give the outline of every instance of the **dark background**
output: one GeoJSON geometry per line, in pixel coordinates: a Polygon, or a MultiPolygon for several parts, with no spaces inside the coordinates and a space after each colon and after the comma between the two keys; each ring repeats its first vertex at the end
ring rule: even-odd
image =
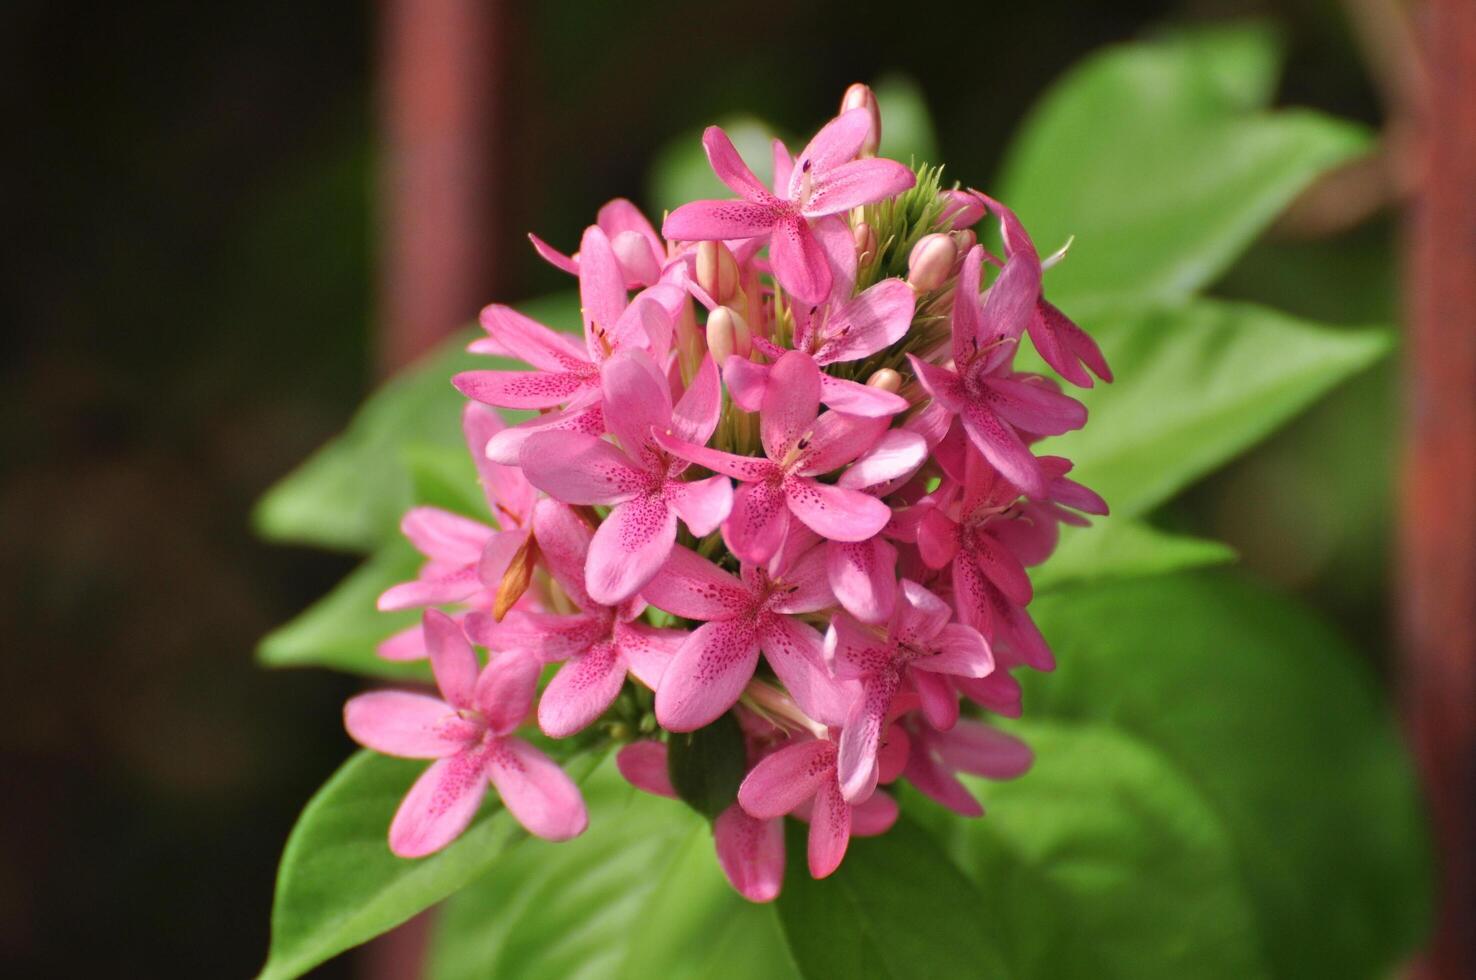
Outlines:
{"type": "MultiPolygon", "coordinates": [[[[338,429],[372,385],[376,236],[376,5],[368,3],[96,3],[13,0],[0,11],[0,108],[7,136],[0,160],[0,313],[6,326],[0,372],[0,633],[6,658],[0,776],[0,969],[12,976],[245,976],[263,961],[276,859],[298,809],[349,750],[338,708],[356,682],[324,673],[266,673],[251,662],[255,640],[328,589],[353,559],[256,543],[247,524],[252,499],[338,429]]],[[[740,109],[801,133],[828,116],[846,83],[900,69],[923,87],[952,173],[980,182],[992,173],[1007,138],[1044,86],[1085,52],[1165,23],[1268,13],[1286,26],[1291,58],[1282,100],[1376,123],[1378,106],[1335,0],[898,5],[769,1],[727,6],[558,1],[519,5],[505,76],[517,94],[500,144],[510,148],[505,238],[484,299],[515,300],[565,285],[520,243],[525,229],[567,246],[606,198],[639,194],[652,153],[673,136],[740,109]]],[[[1377,643],[1385,627],[1382,594],[1383,473],[1372,470],[1372,520],[1355,531],[1374,545],[1350,567],[1342,555],[1265,546],[1263,521],[1234,506],[1295,453],[1295,431],[1192,494],[1176,517],[1236,541],[1254,567],[1304,591],[1377,643]]],[[[1361,230],[1348,247],[1380,255],[1388,222],[1361,230]]],[[[1377,414],[1389,386],[1374,378],[1356,403],[1377,414]]],[[[340,961],[321,972],[343,976],[353,963],[340,961]]]]}

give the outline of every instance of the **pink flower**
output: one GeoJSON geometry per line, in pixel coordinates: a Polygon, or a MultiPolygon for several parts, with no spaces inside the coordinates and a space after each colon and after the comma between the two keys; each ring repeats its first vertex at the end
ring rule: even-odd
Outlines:
{"type": "Polygon", "coordinates": [[[542,663],[565,663],[545,689],[538,703],[538,723],[544,732],[554,738],[567,737],[587,727],[613,704],[629,672],[654,691],[666,666],[686,636],[684,631],[660,629],[637,621],[646,604],[636,598],[613,606],[599,603],[586,592],[584,571],[592,551],[590,528],[567,506],[544,499],[535,508],[533,525],[540,552],[553,577],[580,612],[571,616],[512,610],[500,624],[481,613],[468,618],[468,632],[487,647],[533,654],[542,663]]]}
{"type": "Polygon", "coordinates": [[[588,823],[585,806],[577,787],[564,771],[540,751],[512,734],[530,709],[539,669],[535,660],[512,653],[495,657],[478,673],[477,657],[459,626],[442,613],[428,609],[423,621],[432,668],[443,699],[402,691],[378,691],[356,696],[344,706],[347,732],[366,748],[397,757],[436,760],[415,782],[398,809],[389,829],[389,848],[400,857],[420,857],[440,850],[461,834],[471,822],[491,781],[514,818],[535,836],[561,841],[581,834],[588,823]]]}
{"type": "Polygon", "coordinates": [[[880,738],[897,694],[907,685],[917,692],[924,715],[937,728],[950,728],[958,718],[957,694],[945,675],[984,677],[995,668],[990,648],[978,631],[952,621],[952,611],[947,603],[915,582],[903,578],[896,611],[884,637],[843,613],[834,618],[826,638],[826,653],[838,677],[860,680],[862,689],[848,714],[839,743],[838,771],[842,795],[851,802],[869,797],[877,778],[876,754],[880,738]]]}
{"type": "Polygon", "coordinates": [[[621,448],[591,434],[567,431],[547,431],[528,438],[520,453],[523,471],[531,483],[559,500],[576,505],[614,505],[594,536],[584,577],[585,587],[596,602],[611,606],[634,595],[662,567],[675,541],[679,516],[699,539],[713,532],[732,509],[732,487],[726,475],[687,483],[680,478],[689,466],[688,460],[671,455],[657,442],[654,433],[676,430],[682,439],[699,445],[706,442],[716,427],[721,409],[721,392],[715,365],[707,358],[682,399],[673,408],[670,384],[650,356],[641,351],[625,351],[611,358],[602,369],[602,389],[608,426],[619,440],[621,448]]]}
{"type": "Polygon", "coordinates": [[[1032,764],[1033,756],[1028,746],[1018,738],[971,719],[962,719],[947,732],[939,732],[924,724],[908,725],[910,749],[904,775],[915,788],[942,805],[966,816],[981,817],[984,811],[978,801],[956,777],[956,771],[996,780],[1012,779],[1024,774],[1032,764]]]}
{"type": "Polygon", "coordinates": [[[670,347],[672,332],[671,315],[661,301],[685,300],[677,286],[651,288],[628,302],[625,278],[606,234],[594,225],[584,232],[579,269],[581,303],[585,329],[585,348],[583,352],[568,338],[505,306],[493,305],[482,311],[482,324],[490,337],[472,344],[471,351],[516,357],[538,369],[532,372],[484,370],[462,372],[453,378],[453,384],[470,399],[498,407],[517,409],[544,409],[567,404],[585,408],[599,399],[600,367],[616,350],[647,349],[660,358],[670,347]],[[652,292],[669,287],[676,299],[652,292]]]}
{"type": "MultiPolygon", "coordinates": [[[[764,820],[752,817],[735,802],[724,809],[713,823],[713,836],[719,864],[734,890],[750,901],[763,903],[777,898],[782,886],[785,863],[785,849],[782,817],[764,820]]],[[[617,766],[622,775],[635,787],[646,792],[675,799],[678,795],[670,782],[667,765],[667,745],[656,741],[638,741],[623,747],[617,755],[617,766]]]]}
{"type": "MultiPolygon", "coordinates": [[[[737,802],[748,815],[759,820],[773,820],[791,812],[809,820],[808,865],[812,877],[823,878],[832,873],[842,861],[852,835],[873,836],[886,832],[895,822],[899,812],[895,800],[880,791],[853,805],[842,796],[837,777],[838,744],[826,739],[801,738],[759,761],[740,785],[737,802]]],[[[906,756],[906,737],[895,727],[889,741],[883,782],[897,777],[906,756]]]]}
{"type": "Polygon", "coordinates": [[[723,525],[724,539],[733,553],[745,561],[765,562],[782,546],[791,514],[823,537],[831,540],[858,541],[872,537],[886,525],[891,513],[886,504],[862,492],[820,482],[815,477],[834,471],[871,448],[886,429],[886,420],[860,418],[833,411],[819,415],[820,373],[810,357],[798,352],[788,352],[772,367],[760,417],[760,435],[767,459],[734,455],[657,433],[656,441],[670,453],[743,481],[734,496],[731,515],[723,525]]]}
{"type": "MultiPolygon", "coordinates": [[[[627,287],[632,289],[655,285],[661,278],[666,252],[665,245],[649,222],[636,206],[623,197],[607,202],[598,212],[596,226],[605,234],[627,287]]],[[[529,238],[540,256],[557,268],[577,276],[580,268],[580,255],[566,256],[554,249],[536,235],[530,233],[529,238]]]]}
{"type": "Polygon", "coordinates": [[[785,290],[805,303],[821,303],[831,292],[831,267],[810,223],[886,198],[913,186],[916,177],[903,165],[885,159],[855,159],[872,126],[867,109],[858,108],[842,113],[821,129],[795,162],[784,196],[768,191],[752,172],[720,128],[710,126],[704,134],[704,146],[715,174],[741,199],[696,201],[681,206],[667,217],[662,229],[666,239],[688,241],[769,238],[770,260],[776,277],[785,290]]]}
{"type": "Polygon", "coordinates": [[[757,668],[760,649],[797,701],[806,698],[817,684],[830,684],[821,660],[822,640],[817,630],[793,616],[826,608],[834,602],[824,574],[824,550],[815,548],[774,575],[759,566],[743,564],[740,579],[680,545],[642,593],[649,603],[676,616],[705,622],[681,644],[656,689],[655,710],[658,722],[669,731],[691,731],[709,724],[735,704],[757,668]]]}
{"type": "MultiPolygon", "coordinates": [[[[378,609],[388,611],[475,600],[484,589],[484,582],[499,580],[510,560],[526,540],[535,491],[519,470],[495,464],[485,459],[485,445],[505,427],[498,415],[472,403],[463,410],[463,429],[489,509],[503,530],[497,530],[479,521],[435,507],[424,506],[411,509],[402,520],[401,531],[428,560],[416,580],[391,587],[378,598],[378,609]]],[[[406,644],[405,651],[415,653],[414,647],[406,644]]]]}
{"type": "Polygon", "coordinates": [[[1016,342],[1033,310],[1039,291],[1039,269],[1020,256],[1010,259],[984,299],[979,292],[984,247],[976,246],[966,255],[959,279],[952,315],[954,368],[939,367],[909,354],[919,382],[945,411],[957,416],[973,445],[1006,479],[1032,497],[1044,497],[1046,480],[1020,433],[1036,436],[1061,434],[1084,425],[1087,411],[1080,403],[1053,389],[1045,379],[1011,372],[1008,367],[1016,342]]]}

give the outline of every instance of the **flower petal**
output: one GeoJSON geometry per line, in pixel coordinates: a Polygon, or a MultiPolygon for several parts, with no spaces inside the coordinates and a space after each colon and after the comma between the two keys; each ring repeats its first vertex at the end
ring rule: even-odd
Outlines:
{"type": "MultiPolygon", "coordinates": [[[[772,201],[773,197],[745,163],[727,135],[720,127],[710,126],[703,132],[703,145],[710,164],[717,177],[739,196],[747,200],[763,202],[772,201]]],[[[667,238],[675,237],[668,233],[667,238]]]]}
{"type": "Polygon", "coordinates": [[[834,872],[843,859],[848,846],[851,833],[852,807],[846,802],[834,780],[827,780],[819,789],[815,797],[808,840],[808,867],[813,878],[822,879],[834,872]]]}
{"type": "Polygon", "coordinates": [[[522,360],[540,371],[557,373],[576,372],[589,366],[589,359],[584,351],[567,335],[554,330],[507,306],[493,303],[482,310],[479,317],[481,325],[491,339],[511,356],[522,360]]]}
{"type": "Polygon", "coordinates": [[[697,481],[668,484],[669,501],[671,507],[696,537],[702,538],[713,532],[731,513],[733,498],[732,484],[727,476],[720,475],[697,481]]]}
{"type": "Polygon", "coordinates": [[[480,727],[460,716],[452,706],[437,698],[405,691],[388,690],[365,693],[351,698],[344,706],[345,729],[356,742],[377,752],[402,758],[435,759],[455,754],[480,735],[480,727]]]}
{"type": "Polygon", "coordinates": [[[807,738],[782,747],[759,761],[743,780],[738,791],[738,803],[748,815],[761,819],[775,819],[789,813],[813,797],[824,784],[834,784],[836,745],[832,742],[807,738]]]}
{"type": "Polygon", "coordinates": [[[591,609],[595,605],[585,590],[585,566],[593,531],[585,521],[568,506],[553,500],[544,499],[535,504],[533,524],[534,536],[544,563],[558,584],[581,609],[591,609]]]}
{"type": "Polygon", "coordinates": [[[666,564],[642,591],[642,596],[652,605],[674,615],[689,619],[704,620],[724,619],[739,615],[750,608],[754,601],[750,591],[739,579],[687,548],[679,545],[673,548],[666,564]]]}
{"type": "Polygon", "coordinates": [[[473,564],[477,562],[488,539],[494,532],[485,523],[433,506],[412,507],[405,513],[400,523],[400,531],[418,551],[430,558],[455,565],[473,564]]]}
{"type": "Polygon", "coordinates": [[[488,773],[504,804],[513,817],[534,836],[553,841],[567,840],[580,834],[587,828],[588,816],[583,799],[576,785],[562,769],[539,750],[518,738],[500,739],[489,752],[488,773]]]}
{"type": "Polygon", "coordinates": [[[673,241],[738,240],[770,235],[784,210],[776,203],[756,203],[739,200],[698,200],[681,205],[666,217],[662,231],[663,237],[673,241]]]}
{"type": "Polygon", "coordinates": [[[530,483],[561,502],[580,505],[616,503],[630,498],[651,484],[651,476],[633,464],[629,456],[612,444],[596,437],[576,432],[550,431],[531,436],[524,444],[520,454],[522,468],[530,483]]]}
{"type": "Polygon", "coordinates": [[[712,435],[721,417],[722,403],[722,391],[717,365],[710,356],[706,356],[685,392],[676,405],[671,415],[671,432],[684,441],[704,446],[712,435]]]}
{"type": "Polygon", "coordinates": [[[819,412],[820,372],[809,356],[796,350],[784,354],[770,369],[761,412],[760,429],[762,443],[769,460],[780,462],[814,426],[819,412]]]}
{"type": "Polygon", "coordinates": [[[709,724],[733,706],[752,677],[758,661],[759,644],[754,622],[746,618],[708,622],[691,634],[666,669],[656,692],[655,711],[658,722],[669,731],[692,731],[709,724]]]}
{"type": "Polygon", "coordinates": [[[949,623],[932,639],[934,655],[917,658],[911,665],[921,670],[973,678],[984,677],[994,670],[994,659],[988,643],[978,631],[961,623],[949,623]]]}
{"type": "Polygon", "coordinates": [[[625,663],[614,643],[607,640],[593,645],[584,653],[570,659],[552,678],[539,699],[537,715],[540,728],[552,738],[565,738],[582,730],[594,721],[612,704],[619,693],[626,677],[625,663]]]}
{"type": "Polygon", "coordinates": [[[462,429],[490,511],[500,528],[509,530],[523,522],[530,516],[535,492],[518,467],[496,464],[487,458],[486,449],[490,441],[507,427],[499,414],[475,403],[468,403],[463,410],[462,429]]]}
{"type": "Polygon", "coordinates": [[[730,549],[740,560],[752,562],[765,562],[779,549],[783,541],[788,522],[785,492],[776,483],[766,482],[741,483],[734,492],[732,508],[729,516],[722,525],[723,539],[730,549]]]}
{"type": "Polygon", "coordinates": [[[848,803],[867,799],[874,791],[878,777],[877,750],[886,716],[897,688],[897,677],[894,672],[887,671],[869,675],[862,683],[862,696],[853,704],[841,734],[837,759],[837,774],[841,793],[848,803]]]}
{"type": "Polygon", "coordinates": [[[776,898],[781,890],[785,863],[784,823],[781,819],[761,820],[749,815],[736,803],[726,808],[714,822],[713,835],[719,864],[734,889],[747,900],[754,902],[768,902],[776,898]]]}
{"type": "Polygon", "coordinates": [[[909,408],[909,403],[899,395],[874,387],[828,375],[821,376],[821,402],[838,412],[869,418],[891,417],[909,408]]]}
{"type": "Polygon", "coordinates": [[[645,494],[616,505],[597,529],[592,539],[587,558],[585,585],[591,598],[602,605],[613,606],[636,594],[661,568],[671,551],[677,532],[677,516],[660,494],[645,494]]]}
{"type": "Polygon", "coordinates": [[[527,718],[532,708],[542,664],[540,658],[524,651],[508,651],[494,655],[477,678],[474,697],[475,707],[481,712],[493,734],[505,735],[520,726],[527,718]]]}
{"type": "Polygon", "coordinates": [[[869,111],[863,107],[857,107],[837,115],[818,131],[796,158],[790,182],[790,197],[797,197],[805,176],[825,173],[855,158],[871,130],[871,119],[869,111]]]}
{"type": "Polygon", "coordinates": [[[829,295],[832,285],[832,275],[827,254],[813,233],[806,219],[796,214],[779,214],[773,226],[769,251],[771,264],[775,277],[784,290],[803,303],[821,304],[829,295]]]}
{"type": "Polygon", "coordinates": [[[844,163],[815,178],[809,197],[803,204],[803,214],[810,218],[842,213],[857,207],[890,198],[914,186],[917,178],[911,169],[895,161],[879,158],[870,158],[844,163]]]}
{"type": "Polygon", "coordinates": [[[569,400],[588,384],[583,374],[569,372],[527,372],[484,370],[475,370],[458,373],[452,379],[452,383],[462,394],[476,401],[502,408],[525,409],[538,409],[555,407],[569,400]]]}
{"type": "Polygon", "coordinates": [[[602,387],[608,426],[630,458],[649,470],[656,465],[655,447],[651,435],[652,429],[665,430],[672,424],[672,401],[670,387],[665,376],[648,353],[640,350],[624,350],[611,357],[601,368],[602,387]]]}
{"type": "Polygon", "coordinates": [[[887,418],[856,416],[837,411],[829,411],[819,416],[814,422],[803,450],[789,471],[805,477],[818,476],[831,472],[870,450],[887,430],[890,422],[887,418]]]}
{"type": "Polygon", "coordinates": [[[939,731],[950,730],[959,718],[958,696],[952,684],[940,674],[910,671],[910,678],[919,700],[922,714],[927,723],[939,731]]]}
{"type": "Polygon", "coordinates": [[[900,814],[896,801],[888,793],[878,792],[864,802],[851,808],[851,835],[865,837],[878,836],[885,833],[892,828],[900,814]]]}
{"type": "Polygon", "coordinates": [[[380,611],[389,612],[462,601],[483,588],[477,565],[473,563],[445,575],[397,584],[378,596],[377,607],[380,611]]]}
{"type": "Polygon", "coordinates": [[[1057,435],[1080,428],[1087,422],[1087,410],[1080,402],[1049,387],[1045,384],[1002,378],[991,378],[983,382],[993,396],[990,401],[992,410],[1006,421],[1025,431],[1038,435],[1057,435]]]}
{"type": "Polygon", "coordinates": [[[936,739],[935,748],[941,761],[953,769],[996,780],[1015,778],[1025,773],[1033,763],[1033,753],[1026,743],[1014,736],[972,719],[962,719],[952,730],[936,739]]]}
{"type": "Polygon", "coordinates": [[[469,708],[473,706],[478,670],[477,657],[461,626],[444,613],[433,609],[423,613],[422,624],[430,663],[437,685],[446,701],[457,708],[469,708]]]}
{"type": "Polygon", "coordinates": [[[826,568],[829,584],[835,596],[850,614],[865,623],[883,623],[890,618],[895,607],[897,550],[890,543],[877,536],[862,542],[830,542],[826,547],[827,559],[826,568]]]}
{"type": "Polygon", "coordinates": [[[1046,485],[1036,460],[1017,433],[990,410],[978,402],[970,401],[963,406],[961,418],[965,430],[976,448],[1003,476],[1029,496],[1038,499],[1045,495],[1046,485]]]}
{"type": "Polygon", "coordinates": [[[788,477],[783,484],[784,498],[791,513],[822,537],[835,541],[859,541],[868,539],[882,530],[891,518],[891,510],[885,503],[862,492],[822,483],[805,477],[788,477]]]}
{"type": "Polygon", "coordinates": [[[767,458],[741,456],[686,442],[666,433],[656,432],[654,438],[657,444],[668,453],[720,473],[746,481],[762,480],[778,474],[777,466],[767,458]]]}
{"type": "Polygon", "coordinates": [[[654,740],[641,740],[624,745],[616,754],[616,766],[621,775],[633,786],[647,793],[676,799],[678,795],[670,780],[668,766],[668,751],[665,743],[654,740]]]}
{"type": "Polygon", "coordinates": [[[389,829],[389,847],[399,857],[411,858],[422,857],[440,850],[457,838],[471,822],[486,792],[486,752],[478,746],[434,762],[415,782],[397,810],[389,829]]]}
{"type": "Polygon", "coordinates": [[[535,434],[548,431],[574,431],[596,436],[602,435],[606,429],[598,390],[586,389],[586,393],[593,390],[597,399],[593,404],[547,412],[521,422],[498,433],[487,443],[485,455],[492,462],[518,468],[523,444],[535,434]]]}
{"type": "Polygon", "coordinates": [[[879,485],[910,476],[927,461],[928,447],[925,439],[917,433],[901,429],[892,429],[887,431],[841,475],[836,484],[844,488],[858,490],[879,485]]]}
{"type": "Polygon", "coordinates": [[[675,655],[690,634],[685,630],[656,628],[640,622],[616,623],[615,638],[630,673],[643,684],[654,691],[659,685],[660,680],[675,655]]]}

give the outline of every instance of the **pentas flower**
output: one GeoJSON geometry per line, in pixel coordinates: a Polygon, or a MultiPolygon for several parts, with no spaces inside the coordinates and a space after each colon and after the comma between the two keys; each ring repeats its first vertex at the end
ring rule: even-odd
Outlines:
{"type": "Polygon", "coordinates": [[[420,857],[440,850],[461,834],[471,822],[491,781],[507,809],[531,834],[551,840],[564,840],[581,834],[587,825],[586,809],[578,789],[560,767],[540,751],[512,734],[530,710],[538,676],[537,661],[514,653],[494,657],[479,673],[476,655],[459,626],[445,615],[431,609],[424,616],[425,641],[441,698],[400,691],[369,692],[349,700],[343,714],[349,735],[368,749],[403,758],[436,760],[415,782],[396,813],[388,833],[391,850],[401,857],[420,857]]]}
{"type": "Polygon", "coordinates": [[[826,654],[838,677],[859,679],[862,687],[849,712],[839,743],[837,768],[842,796],[852,802],[869,797],[877,779],[877,747],[898,692],[906,685],[917,694],[925,720],[936,729],[950,729],[958,719],[957,694],[944,675],[986,677],[994,668],[991,650],[980,633],[971,627],[951,622],[952,611],[946,602],[916,583],[903,579],[896,611],[883,636],[843,614],[833,618],[826,640],[826,654]]]}
{"type": "Polygon", "coordinates": [[[863,418],[833,411],[820,415],[820,373],[812,359],[798,352],[789,352],[773,366],[760,413],[760,436],[767,460],[714,450],[671,436],[656,435],[656,442],[669,453],[743,481],[734,496],[731,516],[723,524],[724,539],[731,551],[744,561],[765,562],[778,551],[786,535],[791,515],[819,534],[831,540],[856,541],[873,537],[890,520],[890,511],[882,501],[858,491],[820,482],[816,477],[835,471],[871,448],[886,429],[885,420],[863,418]]]}
{"type": "Polygon", "coordinates": [[[416,579],[385,592],[384,608],[430,607],[422,629],[390,637],[381,652],[401,658],[428,654],[442,696],[388,691],[359,695],[345,709],[350,734],[373,749],[433,761],[389,828],[394,853],[420,856],[445,845],[469,824],[489,782],[534,834],[561,839],[584,829],[585,809],[567,776],[514,733],[532,718],[550,738],[622,745],[615,764],[633,785],[662,796],[706,784],[691,804],[711,816],[718,862],[733,887],[751,901],[772,901],[784,881],[784,819],[809,822],[808,870],[821,878],[839,866],[853,834],[884,833],[898,818],[898,798],[881,788],[899,780],[966,817],[984,812],[963,775],[1006,780],[1029,768],[1030,749],[984,719],[1022,714],[1018,668],[1051,669],[1056,658],[1030,617],[1031,569],[1055,551],[1061,528],[1107,512],[1106,502],[1073,477],[1071,460],[1036,451],[1038,440],[1084,426],[1088,413],[1055,378],[1083,388],[1112,377],[1097,345],[1046,298],[1047,274],[1065,250],[1043,260],[1014,212],[980,191],[939,187],[940,170],[874,159],[881,128],[873,94],[854,85],[836,116],[796,158],[775,140],[773,187],[763,187],[717,128],[703,138],[712,167],[741,199],[684,203],[656,230],[628,200],[606,204],[569,257],[532,237],[540,256],[579,279],[583,342],[500,305],[486,307],[474,352],[524,360],[528,370],[467,371],[452,380],[471,400],[463,424],[493,516],[491,524],[427,506],[410,511],[403,530],[428,558],[416,579]],[[988,217],[1001,223],[1002,258],[980,245],[974,225],[988,217]],[[1016,370],[1017,354],[1028,338],[1055,376],[1016,370]],[[506,428],[486,406],[538,412],[506,428]],[[692,751],[668,755],[674,732],[692,751]],[[720,765],[721,780],[685,767],[720,765]],[[540,694],[539,674],[558,665],[540,694]],[[480,670],[473,642],[489,652],[480,670]]]}
{"type": "Polygon", "coordinates": [[[533,528],[541,556],[565,596],[580,610],[572,615],[514,610],[499,624],[483,614],[472,614],[466,626],[473,637],[490,648],[533,654],[541,663],[564,663],[539,698],[537,715],[540,728],[551,737],[562,738],[583,730],[608,709],[621,690],[628,673],[654,690],[665,668],[686,636],[684,632],[654,627],[638,620],[646,604],[635,598],[613,605],[601,604],[584,589],[584,574],[592,547],[592,530],[571,508],[550,500],[541,500],[534,511],[533,528]]]}
{"type": "Polygon", "coordinates": [[[668,557],[676,539],[678,516],[699,538],[713,532],[732,509],[732,485],[725,475],[687,483],[681,478],[689,466],[688,460],[670,453],[657,441],[657,433],[674,432],[687,444],[706,444],[718,424],[722,394],[714,362],[707,358],[690,386],[674,407],[669,381],[644,351],[626,351],[612,357],[602,368],[602,389],[609,429],[620,442],[620,447],[589,434],[569,431],[547,431],[528,438],[519,453],[523,472],[534,485],[567,504],[613,506],[595,534],[585,569],[585,588],[596,601],[609,605],[631,597],[654,576],[668,557]]]}
{"type": "Polygon", "coordinates": [[[665,220],[662,231],[665,238],[686,241],[766,238],[769,242],[770,260],[779,285],[805,303],[820,303],[830,294],[831,268],[811,223],[828,219],[832,229],[840,225],[840,219],[831,217],[894,195],[912,186],[916,178],[908,168],[887,159],[855,159],[872,126],[869,112],[858,107],[843,113],[822,128],[796,159],[784,194],[769,191],[750,170],[723,131],[711,126],[704,132],[703,144],[715,174],[739,196],[739,200],[691,202],[676,209],[665,220]]]}

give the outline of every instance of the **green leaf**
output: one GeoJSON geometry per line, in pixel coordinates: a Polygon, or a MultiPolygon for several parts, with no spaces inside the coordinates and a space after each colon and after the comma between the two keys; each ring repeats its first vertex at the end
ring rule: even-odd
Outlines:
{"type": "Polygon", "coordinates": [[[420,620],[417,609],[384,614],[376,609],[377,596],[390,586],[414,578],[423,559],[407,542],[393,541],[362,564],[321,599],[287,623],[268,634],[257,647],[258,661],[270,667],[324,667],[363,675],[396,679],[430,680],[426,662],[398,662],[381,659],[374,650],[382,640],[420,620]]]}
{"type": "MultiPolygon", "coordinates": [[[[453,338],[375,392],[363,404],[343,434],[328,443],[299,468],[272,487],[257,504],[252,518],[257,531],[266,538],[366,554],[397,535],[398,520],[414,499],[404,454],[407,447],[426,445],[464,448],[460,427],[460,409],[465,400],[450,384],[451,375],[467,369],[520,368],[508,359],[467,354],[463,347],[473,335],[469,332],[453,338]]],[[[578,325],[577,299],[570,293],[519,305],[525,314],[557,328],[576,329],[578,325]]],[[[523,417],[517,413],[507,413],[509,418],[523,417]]]]}
{"type": "Polygon", "coordinates": [[[771,906],[750,905],[733,892],[718,869],[706,821],[680,803],[636,792],[606,763],[585,783],[585,795],[592,815],[590,830],[575,840],[557,844],[529,839],[509,851],[489,872],[449,901],[438,919],[432,948],[430,976],[437,980],[608,978],[722,978],[797,978],[771,906]]]}
{"type": "Polygon", "coordinates": [[[490,523],[491,519],[474,464],[465,445],[455,446],[441,446],[417,444],[404,447],[401,454],[405,469],[410,477],[413,502],[418,505],[429,505],[474,518],[484,523],[490,523]]]}
{"type": "Polygon", "coordinates": [[[789,857],[783,890],[778,901],[780,918],[796,962],[807,980],[931,977],[1007,977],[997,933],[1001,909],[972,883],[920,827],[904,816],[887,834],[872,838],[852,838],[844,863],[829,877],[816,882],[805,867],[806,827],[790,820],[786,845],[789,857]]]}
{"type": "Polygon", "coordinates": [[[1252,305],[1198,300],[1183,307],[1101,317],[1092,329],[1120,381],[1075,393],[1089,409],[1091,419],[1084,429],[1042,442],[1039,451],[1067,456],[1077,464],[1070,476],[1095,489],[1109,502],[1115,518],[1138,516],[1251,445],[1346,378],[1372,364],[1391,348],[1390,334],[1381,330],[1329,329],[1252,305]]]}
{"type": "Polygon", "coordinates": [[[744,737],[733,714],[727,713],[711,724],[692,732],[672,734],[668,741],[668,768],[672,785],[684,802],[711,820],[715,820],[719,814],[736,800],[737,790],[747,771],[747,751],[744,737]]]}
{"type": "MultiPolygon", "coordinates": [[[[351,758],[311,799],[288,839],[278,876],[269,957],[259,980],[280,980],[300,976],[316,965],[403,922],[461,888],[498,861],[507,847],[526,835],[498,804],[488,803],[466,833],[447,848],[423,859],[399,859],[388,850],[387,829],[400,800],[428,763],[393,759],[363,750],[351,758]]],[[[595,761],[585,757],[569,767],[578,779],[595,761]]]]}
{"type": "Polygon", "coordinates": [[[1036,590],[1049,590],[1080,581],[1156,575],[1178,570],[1226,563],[1235,560],[1235,550],[1221,542],[1163,531],[1138,521],[1108,517],[1087,528],[1061,527],[1061,542],[1054,554],[1040,567],[1031,571],[1031,580],[1036,590]]]}
{"type": "Polygon", "coordinates": [[[1055,674],[1024,678],[1031,718],[1107,724],[1153,748],[1192,784],[1218,815],[1234,845],[1241,879],[1254,902],[1266,960],[1275,975],[1287,977],[1382,977],[1422,938],[1428,925],[1428,855],[1413,776],[1388,710],[1353,648],[1294,602],[1224,573],[1197,573],[1063,589],[1040,597],[1031,609],[1060,660],[1055,674]]]}
{"type": "Polygon", "coordinates": [[[1086,60],[1056,84],[1031,114],[1011,149],[999,183],[1001,199],[1015,209],[1044,253],[1076,237],[1069,257],[1047,276],[1047,295],[1074,317],[1090,316],[1104,309],[1181,300],[1210,283],[1318,176],[1367,150],[1369,138],[1362,128],[1305,111],[1266,112],[1259,107],[1274,86],[1277,57],[1274,35],[1258,28],[1234,27],[1187,33],[1111,48],[1086,60]]]}
{"type": "Polygon", "coordinates": [[[1006,945],[1011,977],[1051,980],[1165,977],[1242,980],[1265,976],[1253,910],[1237,873],[1234,849],[1225,826],[1197,789],[1152,747],[1104,726],[1046,724],[1017,726],[1037,754],[1034,768],[1019,780],[997,783],[964,777],[989,812],[980,820],[961,819],[914,794],[908,801],[908,812],[924,812],[962,868],[976,881],[1000,920],[998,931],[1006,945]]]}

